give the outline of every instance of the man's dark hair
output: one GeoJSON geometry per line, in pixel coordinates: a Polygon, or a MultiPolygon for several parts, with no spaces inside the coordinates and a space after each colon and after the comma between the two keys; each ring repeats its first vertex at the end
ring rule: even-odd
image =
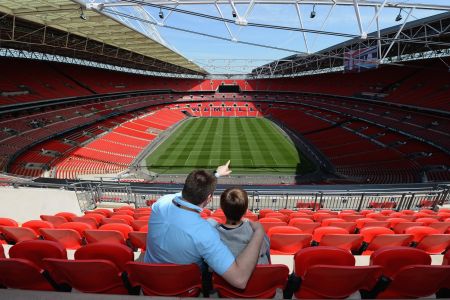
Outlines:
{"type": "Polygon", "coordinates": [[[222,193],[220,200],[220,205],[227,219],[232,222],[236,222],[240,221],[243,216],[246,212],[248,207],[248,196],[245,190],[238,188],[229,188],[222,193]]]}
{"type": "Polygon", "coordinates": [[[209,195],[213,194],[215,190],[217,182],[217,178],[212,174],[206,171],[202,170],[196,170],[191,172],[186,179],[182,192],[183,199],[195,205],[199,205],[207,199],[209,195]]]}

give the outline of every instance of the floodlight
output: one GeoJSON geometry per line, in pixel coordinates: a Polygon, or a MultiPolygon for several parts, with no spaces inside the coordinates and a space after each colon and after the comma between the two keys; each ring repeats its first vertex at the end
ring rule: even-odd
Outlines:
{"type": "Polygon", "coordinates": [[[232,13],[232,17],[235,18],[237,17],[237,15],[235,11],[233,9],[232,13]]]}
{"type": "Polygon", "coordinates": [[[316,14],[315,9],[315,3],[313,6],[313,9],[310,14],[310,18],[315,18],[316,14]]]}
{"type": "Polygon", "coordinates": [[[159,17],[161,19],[165,18],[164,17],[164,14],[162,10],[162,8],[160,8],[159,17]]]}
{"type": "Polygon", "coordinates": [[[398,22],[401,20],[402,20],[402,14],[401,16],[402,9],[400,9],[399,14],[396,16],[395,21],[398,22]]]}

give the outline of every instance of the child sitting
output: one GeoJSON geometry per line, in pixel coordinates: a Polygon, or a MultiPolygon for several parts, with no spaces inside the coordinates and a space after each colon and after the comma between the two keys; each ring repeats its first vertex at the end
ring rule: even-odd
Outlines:
{"type": "MultiPolygon", "coordinates": [[[[253,234],[253,231],[248,220],[241,220],[248,208],[248,198],[247,194],[243,189],[237,188],[229,188],[222,193],[220,200],[220,205],[226,217],[226,224],[220,224],[212,219],[208,220],[218,231],[222,240],[228,247],[236,258],[242,250],[243,251],[249,242],[253,234]]],[[[261,247],[260,255],[258,260],[258,264],[270,264],[270,243],[268,238],[266,235],[261,247]]]]}

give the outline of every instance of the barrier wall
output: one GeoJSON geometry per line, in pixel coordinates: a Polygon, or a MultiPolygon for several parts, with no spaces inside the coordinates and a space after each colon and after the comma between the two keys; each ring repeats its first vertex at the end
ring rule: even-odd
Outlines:
{"type": "Polygon", "coordinates": [[[4,217],[11,218],[20,223],[34,219],[40,219],[40,215],[45,214],[52,215],[62,211],[71,212],[80,215],[81,211],[75,192],[71,191],[36,188],[26,188],[22,187],[18,188],[8,187],[2,187],[0,190],[0,217],[4,217]]]}

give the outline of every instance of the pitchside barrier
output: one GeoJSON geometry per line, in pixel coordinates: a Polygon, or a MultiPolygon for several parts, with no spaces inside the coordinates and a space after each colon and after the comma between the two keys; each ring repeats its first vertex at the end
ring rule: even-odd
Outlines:
{"type": "MultiPolygon", "coordinates": [[[[249,209],[256,212],[261,209],[268,208],[276,210],[284,208],[289,209],[306,209],[317,210],[322,209],[339,210],[348,209],[359,210],[371,208],[378,209],[388,209],[397,210],[427,208],[433,209],[437,206],[450,202],[450,185],[422,185],[395,185],[361,188],[361,186],[330,186],[323,187],[309,186],[286,189],[280,187],[265,190],[249,187],[245,188],[249,196],[249,209]]],[[[67,188],[75,191],[82,210],[89,210],[106,203],[111,203],[144,207],[149,206],[160,197],[164,195],[181,191],[180,187],[155,188],[150,185],[138,185],[119,183],[99,183],[81,183],[71,185],[67,188]]],[[[219,197],[224,188],[217,188],[213,200],[207,207],[211,209],[216,209],[220,207],[219,197]]]]}

